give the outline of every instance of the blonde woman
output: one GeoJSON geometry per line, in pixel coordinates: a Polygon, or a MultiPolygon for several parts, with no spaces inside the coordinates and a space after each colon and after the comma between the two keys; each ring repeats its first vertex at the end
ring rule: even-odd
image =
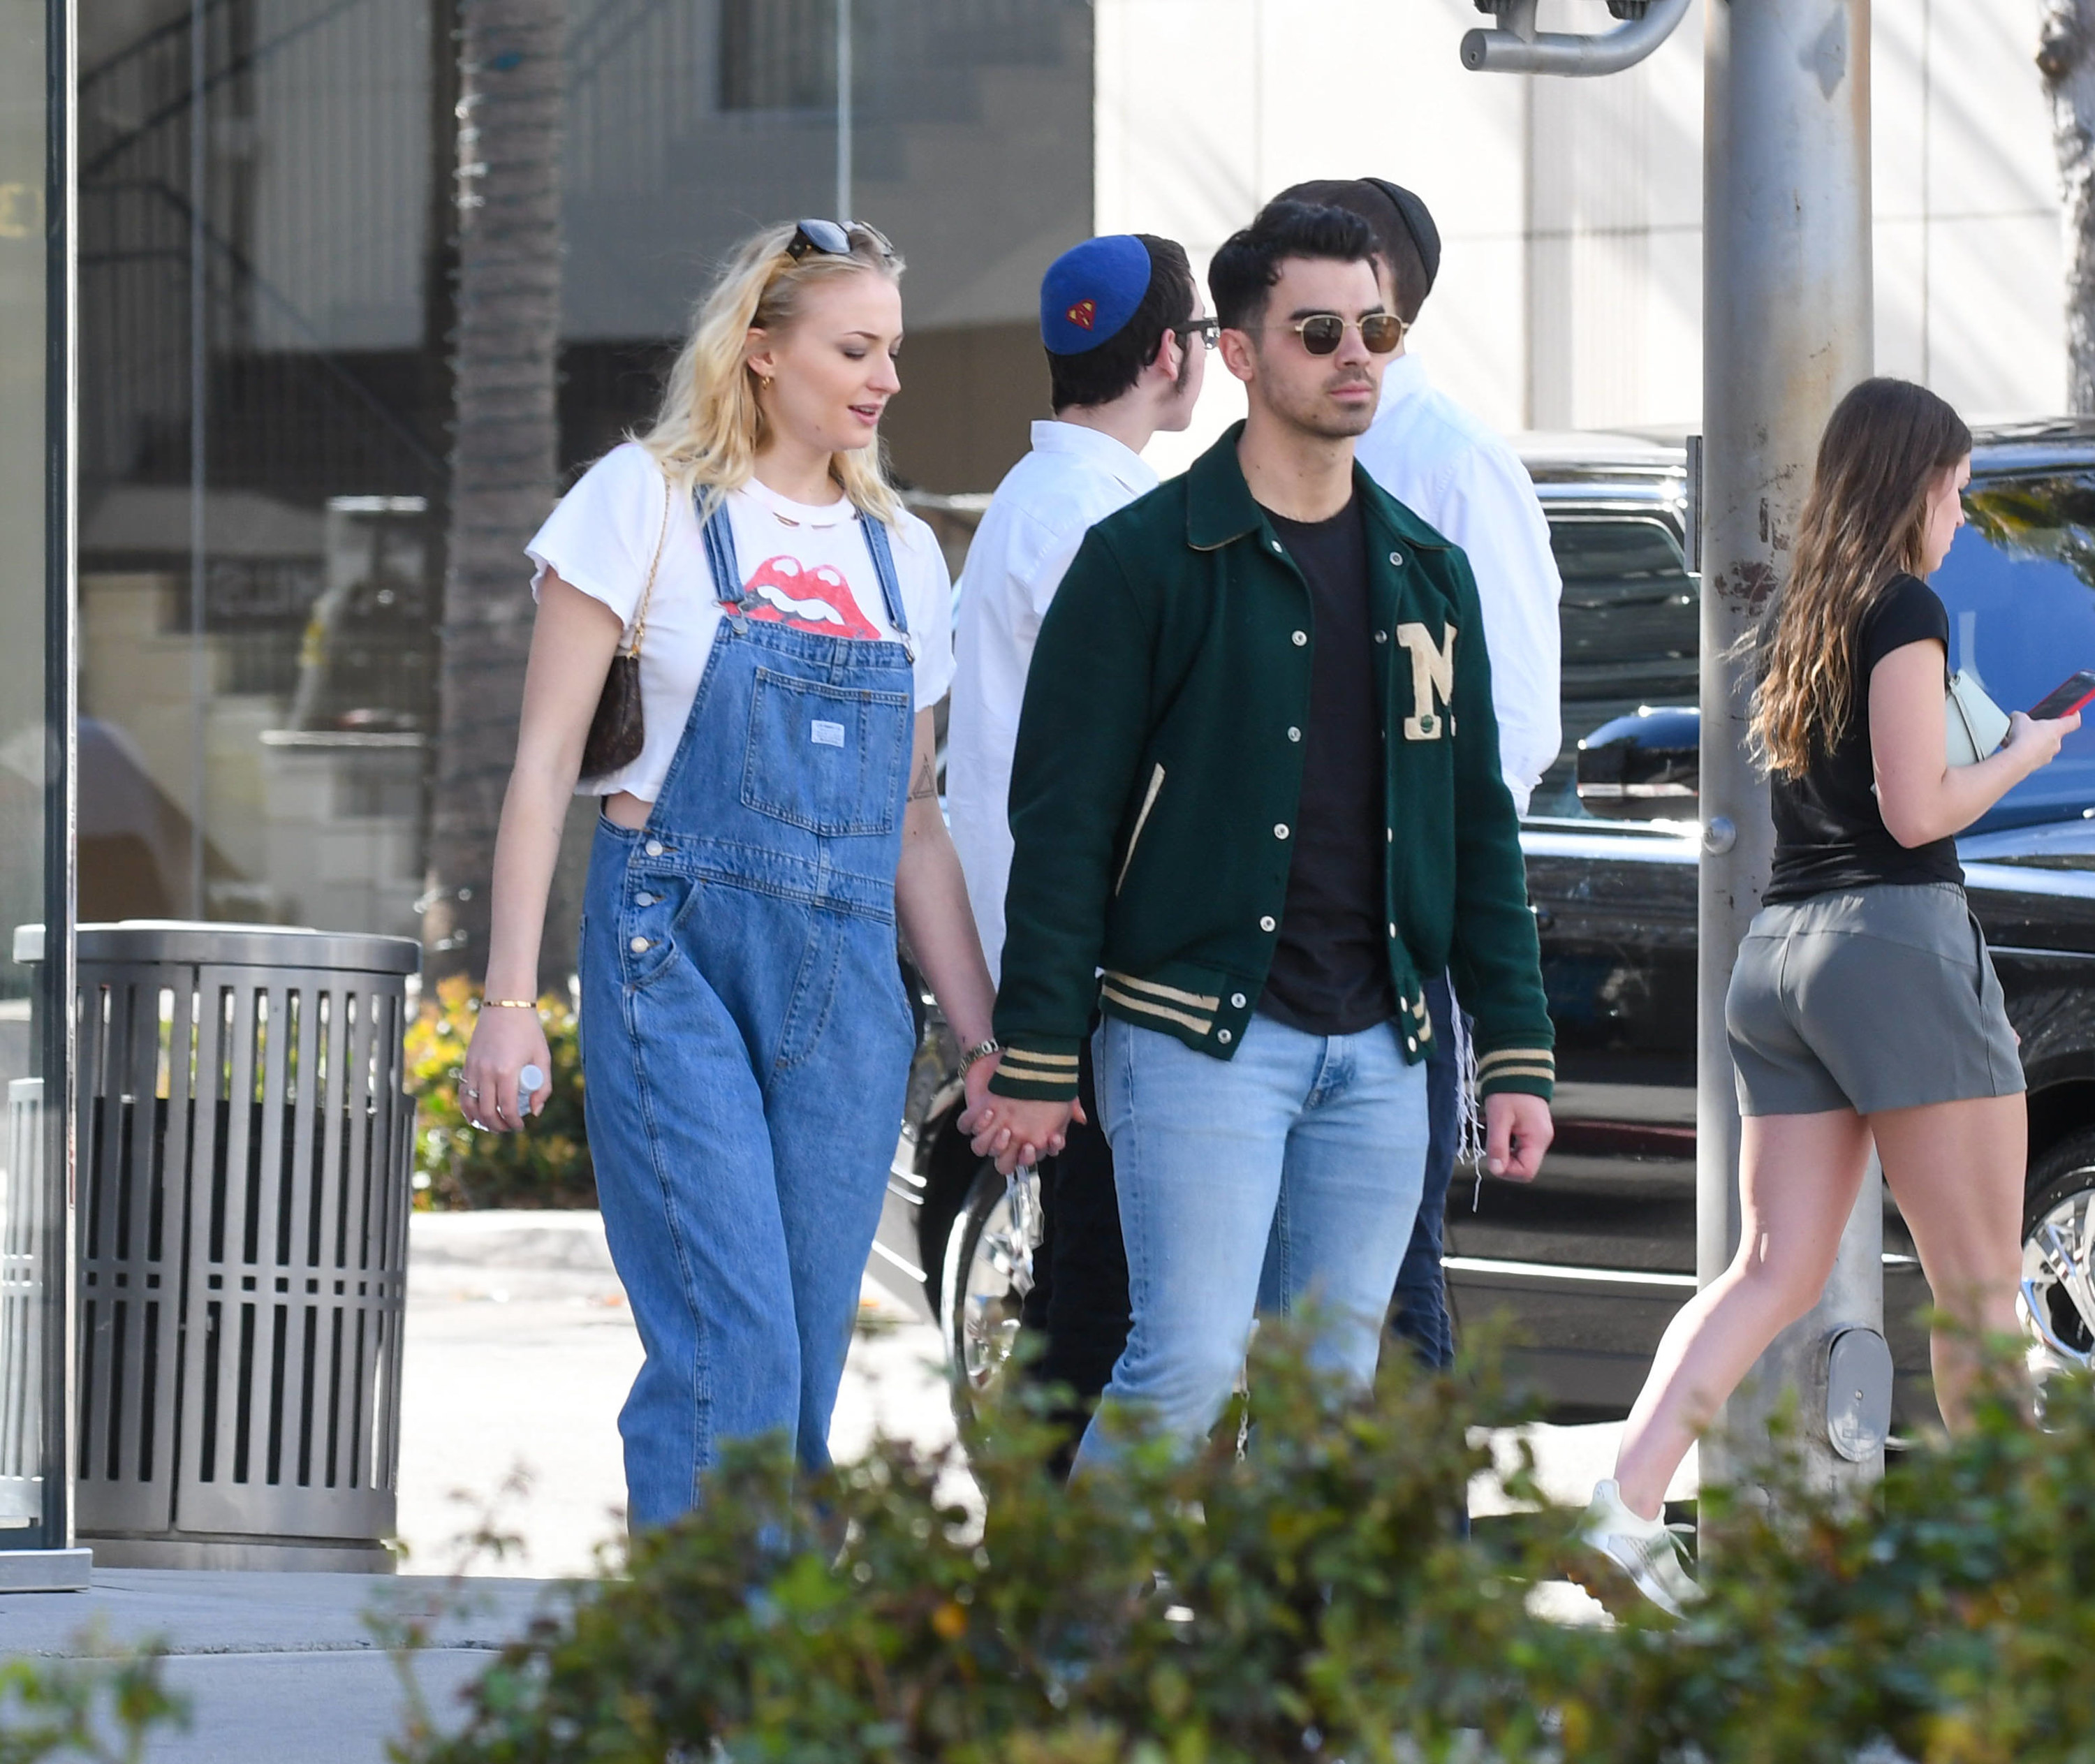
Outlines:
{"type": "Polygon", "coordinates": [[[1740,1245],[1732,1265],[1675,1315],[1622,1433],[1614,1477],[1597,1487],[1583,1529],[1600,1580],[1625,1574],[1644,1595],[1676,1613],[1696,1592],[1659,1515],[1666,1488],[1691,1444],[1776,1334],[1817,1303],[1875,1143],[1945,1323],[1932,1344],[1936,1402],[1951,1428],[1965,1420],[1974,1373],[1971,1333],[2014,1331],[2027,1126],[2017,1044],[1982,934],[1966,903],[1954,836],[2056,754],[2079,717],[2038,722],[2017,712],[2000,750],[1969,765],[1949,764],[1945,739],[1948,616],[1923,578],[1940,565],[1961,524],[1972,438],[1953,409],[1919,385],[1875,378],[1849,392],[1826,427],[1795,545],[1791,577],[1771,619],[1750,730],[1769,778],[1776,838],[1771,882],[1740,951],[1725,1008],[1743,1122],[1740,1245]]]}
{"type": "Polygon", "coordinates": [[[931,708],[950,683],[949,578],[930,529],[904,511],[882,474],[876,440],[902,337],[899,258],[871,228],[813,220],[768,229],[743,244],[701,305],[652,428],[592,466],[530,542],[538,605],[518,747],[497,841],[486,1000],[461,1080],[466,1102],[495,1131],[520,1125],[519,1071],[550,1064],[535,1012],[540,928],[567,801],[613,656],[638,647],[645,743],[630,762],[578,786],[600,799],[579,952],[588,1131],[608,1238],[641,1332],[646,1361],[621,1413],[631,1526],[659,1525],[689,1509],[721,1441],[782,1433],[805,1464],[820,1465],[902,1111],[913,1030],[895,956],[897,918],[961,1043],[976,1050],[967,1081],[977,1100],[989,1074],[992,990],[936,795],[931,708]]]}

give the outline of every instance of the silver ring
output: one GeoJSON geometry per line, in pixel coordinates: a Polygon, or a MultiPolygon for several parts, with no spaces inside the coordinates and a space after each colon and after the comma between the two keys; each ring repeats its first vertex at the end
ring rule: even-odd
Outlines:
{"type": "Polygon", "coordinates": [[[477,1087],[462,1084],[460,1087],[462,1095],[477,1100],[481,1093],[477,1087]]]}

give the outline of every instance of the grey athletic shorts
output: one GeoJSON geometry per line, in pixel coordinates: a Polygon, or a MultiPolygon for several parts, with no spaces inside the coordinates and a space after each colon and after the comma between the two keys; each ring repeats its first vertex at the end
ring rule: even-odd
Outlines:
{"type": "Polygon", "coordinates": [[[1812,1113],[1849,1108],[1861,1113],[2023,1091],[2025,1082],[1999,982],[1979,926],[1958,886],[1878,884],[1762,908],[1742,943],[1726,1000],[1726,1024],[1743,1116],[1812,1113]]]}

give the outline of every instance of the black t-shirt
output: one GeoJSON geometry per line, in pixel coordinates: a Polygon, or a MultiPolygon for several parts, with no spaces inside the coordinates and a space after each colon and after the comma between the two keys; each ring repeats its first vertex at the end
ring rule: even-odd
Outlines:
{"type": "Polygon", "coordinates": [[[1304,778],[1291,841],[1291,865],[1278,945],[1258,1010],[1294,1028],[1322,1036],[1357,1033],[1395,1017],[1396,1002],[1384,934],[1386,844],[1383,739],[1375,688],[1363,516],[1356,496],[1339,514],[1326,521],[1304,525],[1267,512],[1275,533],[1307,581],[1313,609],[1313,651],[1309,710],[1303,735],[1304,778]]]}
{"type": "Polygon", "coordinates": [[[1871,672],[1885,655],[1913,642],[1933,639],[1947,656],[1949,627],[1944,603],[1923,581],[1905,574],[1893,581],[1862,621],[1857,634],[1850,704],[1845,724],[1831,745],[1816,745],[1805,772],[1793,779],[1776,773],[1771,779],[1771,800],[1776,837],[1771,882],[1763,899],[1771,904],[1797,901],[1827,892],[1884,883],[1962,882],[1963,878],[1953,837],[1910,848],[1901,846],[1886,829],[1874,788],[1873,757],[1869,729],[1869,690],[1871,672]]]}

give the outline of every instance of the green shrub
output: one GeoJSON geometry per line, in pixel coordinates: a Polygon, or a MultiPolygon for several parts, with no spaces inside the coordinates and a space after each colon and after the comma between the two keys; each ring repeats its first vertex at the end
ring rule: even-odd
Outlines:
{"type": "Polygon", "coordinates": [[[551,1056],[551,1094],[544,1111],[516,1133],[479,1133],[468,1125],[457,1097],[457,1083],[480,1008],[480,991],[464,978],[455,976],[426,993],[405,1040],[409,1089],[417,1100],[415,1176],[417,1207],[438,1209],[594,1207],[597,1197],[583,1120],[582,1080],[576,1011],[565,995],[548,992],[538,1004],[551,1056]]]}
{"type": "Polygon", "coordinates": [[[1879,1489],[1845,1507],[1812,1492],[1793,1461],[1769,1474],[1773,1503],[1710,1492],[1705,1601],[1678,1625],[1643,1607],[1613,1627],[1548,1622],[1535,1588],[1563,1568],[1572,1515],[1546,1509],[1457,1535],[1457,1498],[1487,1457],[1477,1431],[1524,1417],[1487,1369],[1426,1379],[1392,1354],[1371,1402],[1347,1402],[1305,1365],[1297,1339],[1266,1330],[1252,1357],[1255,1430],[1241,1457],[1227,1422],[1213,1449],[1187,1462],[1138,1440],[1123,1466],[1063,1490],[1039,1468],[1055,1437],[1047,1396],[1008,1379],[965,1444],[982,1512],[960,1500],[960,1453],[928,1457],[889,1440],[860,1463],[794,1483],[774,1454],[740,1452],[712,1480],[704,1513],[635,1545],[626,1578],[580,1587],[481,1679],[459,1736],[400,1753],[420,1764],[1212,1764],[1437,1760],[1543,1764],[2089,1764],[2095,1757],[2095,1400],[2084,1380],[2054,1385],[2042,1432],[2002,1400],[1956,1444],[1901,1453],[1879,1489]]]}
{"type": "Polygon", "coordinates": [[[1282,1331],[1265,1331],[1254,1357],[1257,1443],[1240,1461],[1226,1422],[1213,1451],[1183,1462],[1151,1442],[1133,1442],[1125,1466],[1064,1489],[1042,1467],[1057,1435],[1043,1397],[1013,1379],[969,1437],[965,1461],[987,1507],[975,1518],[956,1492],[960,1459],[885,1440],[865,1461],[793,1484],[772,1453],[738,1452],[710,1481],[704,1513],[635,1544],[628,1579],[584,1588],[482,1679],[461,1736],[412,1754],[433,1764],[560,1760],[944,1761],[946,1764],[1388,1758],[1398,1733],[1436,1759],[1473,1727],[1516,1757],[1535,1743],[1540,1711],[1510,1696],[1509,1661],[1534,1625],[1522,1603],[1540,1556],[1523,1527],[1501,1527],[1477,1543],[1459,1537],[1456,1512],[1468,1478],[1488,1460],[1470,1428],[1518,1418],[1504,1394],[1392,1370],[1371,1403],[1343,1402],[1282,1331]]]}
{"type": "Polygon", "coordinates": [[[92,1631],[82,1641],[85,1656],[60,1659],[18,1656],[0,1664],[0,1764],[44,1764],[44,1761],[90,1761],[90,1764],[135,1764],[148,1756],[148,1740],[156,1732],[188,1724],[188,1705],[163,1685],[161,1654],[152,1648],[107,1651],[92,1631]]]}

